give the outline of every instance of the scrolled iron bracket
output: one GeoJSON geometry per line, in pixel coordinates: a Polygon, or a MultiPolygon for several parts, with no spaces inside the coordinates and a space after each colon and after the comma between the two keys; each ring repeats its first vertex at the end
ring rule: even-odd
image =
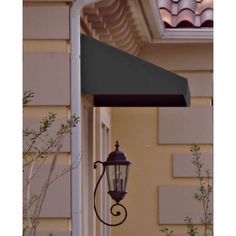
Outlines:
{"type": "Polygon", "coordinates": [[[104,224],[108,226],[117,226],[122,224],[126,219],[128,214],[127,215],[127,210],[124,205],[123,205],[118,202],[115,203],[111,206],[110,211],[111,215],[116,217],[121,215],[121,212],[119,211],[114,211],[115,206],[116,207],[120,207],[124,212],[124,215],[121,221],[117,223],[113,224],[108,223],[103,220],[99,215],[97,210],[95,201],[96,199],[96,195],[97,189],[104,175],[105,171],[105,166],[103,162],[101,161],[96,161],[94,164],[94,169],[98,168],[97,167],[97,164],[102,164],[103,168],[102,173],[96,185],[94,192],[94,208],[96,215],[100,221],[104,224]]]}

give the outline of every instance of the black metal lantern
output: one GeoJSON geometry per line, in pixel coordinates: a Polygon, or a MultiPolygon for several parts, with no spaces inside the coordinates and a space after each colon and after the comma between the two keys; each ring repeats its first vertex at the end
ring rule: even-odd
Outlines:
{"type": "Polygon", "coordinates": [[[120,202],[124,197],[127,192],[127,184],[129,167],[131,163],[132,162],[128,161],[124,153],[119,150],[119,145],[118,140],[115,145],[116,149],[116,150],[110,153],[106,161],[104,162],[100,161],[96,161],[94,164],[94,168],[96,168],[98,163],[103,165],[103,169],[102,173],[98,181],[94,191],[94,209],[96,214],[100,221],[106,225],[111,226],[116,226],[121,224],[126,220],[127,216],[127,211],[126,209],[120,202]],[[124,216],[122,220],[118,223],[114,224],[110,224],[101,219],[97,211],[95,202],[96,192],[99,184],[105,172],[106,172],[107,178],[107,182],[109,191],[108,192],[111,197],[116,203],[112,205],[110,211],[113,216],[117,216],[121,215],[120,211],[118,211],[114,213],[113,210],[115,206],[117,206],[121,207],[124,211],[124,216]]]}

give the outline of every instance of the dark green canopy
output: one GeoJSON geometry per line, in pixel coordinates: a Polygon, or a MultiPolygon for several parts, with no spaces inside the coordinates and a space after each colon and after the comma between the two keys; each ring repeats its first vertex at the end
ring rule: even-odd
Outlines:
{"type": "Polygon", "coordinates": [[[94,106],[101,107],[118,107],[116,106],[125,107],[135,106],[146,107],[183,107],[190,106],[190,93],[187,79],[143,60],[139,58],[124,52],[85,35],[81,35],[81,62],[82,94],[87,95],[93,95],[94,99],[94,106]]]}

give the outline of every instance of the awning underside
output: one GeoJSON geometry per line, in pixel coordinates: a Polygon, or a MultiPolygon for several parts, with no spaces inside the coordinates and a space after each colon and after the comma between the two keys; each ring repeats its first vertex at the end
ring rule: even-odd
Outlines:
{"type": "Polygon", "coordinates": [[[103,106],[115,107],[119,106],[128,107],[132,106],[149,107],[181,107],[190,106],[190,95],[188,83],[186,79],[176,74],[131,55],[124,52],[85,35],[81,35],[81,74],[82,78],[81,82],[82,90],[82,94],[87,95],[93,95],[94,99],[94,106],[100,107],[103,106]]]}

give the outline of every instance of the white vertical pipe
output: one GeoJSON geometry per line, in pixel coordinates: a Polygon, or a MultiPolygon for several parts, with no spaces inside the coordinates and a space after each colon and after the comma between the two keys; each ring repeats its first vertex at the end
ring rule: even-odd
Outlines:
{"type": "MultiPolygon", "coordinates": [[[[71,8],[70,13],[70,29],[71,51],[71,108],[72,114],[81,117],[81,80],[80,57],[80,12],[83,7],[88,4],[96,2],[95,0],[76,0],[71,8]]],[[[87,235],[82,235],[83,224],[82,223],[82,182],[81,165],[79,165],[78,168],[73,169],[72,173],[71,182],[71,190],[72,198],[71,202],[72,216],[72,236],[89,236],[87,235]]],[[[81,121],[78,126],[73,129],[71,136],[71,147],[72,163],[77,163],[80,161],[82,152],[81,147],[81,121]]]]}
{"type": "MultiPolygon", "coordinates": [[[[77,0],[73,5],[71,9],[70,16],[70,28],[71,50],[71,108],[72,114],[81,117],[81,96],[80,61],[80,5],[79,0],[77,0]]],[[[78,167],[72,170],[71,185],[71,192],[72,196],[71,201],[72,225],[72,236],[82,236],[82,205],[81,192],[82,188],[81,173],[81,165],[79,164],[78,167]]],[[[80,124],[75,127],[72,131],[71,138],[71,149],[72,163],[76,163],[80,163],[81,155],[81,120],[80,124]]]]}

